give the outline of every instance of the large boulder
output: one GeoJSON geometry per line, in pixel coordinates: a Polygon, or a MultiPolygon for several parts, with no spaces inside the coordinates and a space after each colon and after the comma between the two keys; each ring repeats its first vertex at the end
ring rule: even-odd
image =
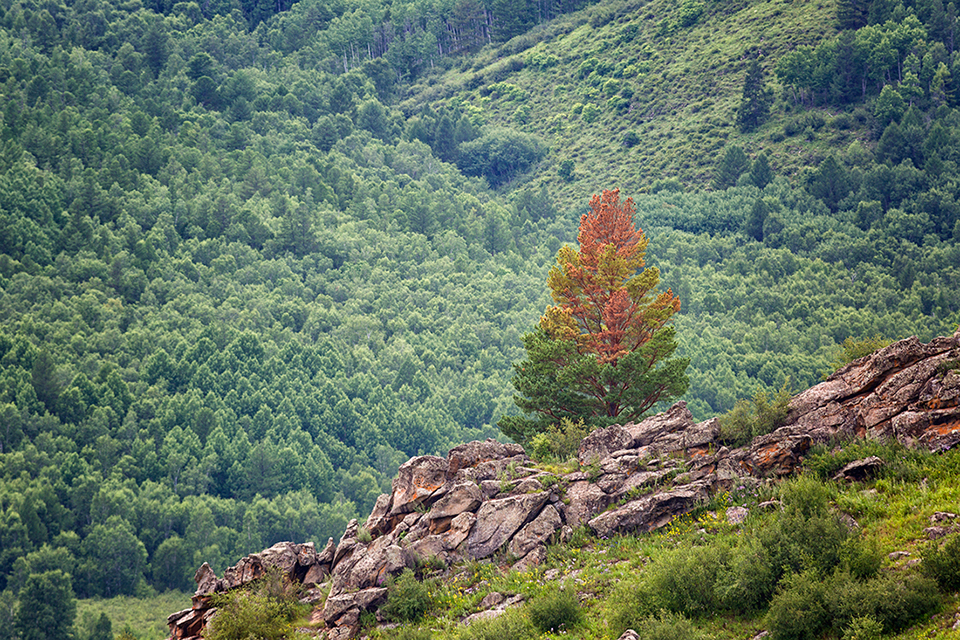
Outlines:
{"type": "Polygon", "coordinates": [[[478,559],[489,557],[511,539],[521,527],[535,518],[551,496],[548,492],[512,496],[487,501],[479,508],[476,521],[466,542],[468,552],[470,557],[478,559]]]}
{"type": "Polygon", "coordinates": [[[607,538],[617,533],[634,531],[649,532],[664,526],[670,522],[675,516],[689,512],[699,503],[707,499],[709,485],[705,483],[693,483],[664,492],[650,494],[629,502],[616,509],[602,513],[589,520],[588,525],[598,537],[607,538]]]}

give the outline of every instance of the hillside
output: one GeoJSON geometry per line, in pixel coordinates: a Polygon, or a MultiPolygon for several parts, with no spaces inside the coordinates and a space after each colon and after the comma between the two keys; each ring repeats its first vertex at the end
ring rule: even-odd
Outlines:
{"type": "Polygon", "coordinates": [[[599,428],[584,438],[565,471],[552,459],[531,460],[520,446],[476,441],[454,447],[445,458],[424,455],[406,462],[363,526],[352,520],[339,540],[320,545],[285,542],[241,560],[218,579],[207,564],[198,569],[192,607],[169,616],[172,638],[242,638],[247,631],[232,616],[265,629],[281,620],[257,599],[279,571],[297,594],[323,639],[344,640],[358,636],[408,637],[411,628],[374,627],[374,621],[421,623],[415,637],[551,637],[554,632],[582,637],[619,637],[626,627],[638,625],[645,637],[661,626],[675,627],[672,637],[692,637],[691,618],[716,630],[718,617],[765,628],[776,638],[816,638],[828,632],[883,634],[902,631],[935,613],[957,589],[957,514],[947,511],[957,494],[949,479],[960,434],[960,330],[924,345],[915,339],[901,341],[848,364],[822,383],[795,396],[779,419],[741,446],[730,439],[728,420],[696,423],[682,402],[641,422],[599,428]],[[891,482],[908,495],[931,494],[902,523],[895,540],[883,531],[897,515],[879,504],[900,499],[891,482]],[[612,562],[628,583],[585,581],[584,572],[612,562]],[[571,565],[572,548],[590,547],[596,554],[571,565]],[[881,546],[899,545],[884,564],[881,546]],[[919,487],[916,480],[921,469],[931,473],[919,487]],[[662,542],[679,538],[678,549],[662,542]]]}
{"type": "Polygon", "coordinates": [[[511,365],[523,357],[521,341],[548,303],[545,275],[562,243],[574,243],[577,220],[592,193],[615,186],[636,200],[637,220],[651,239],[647,259],[683,302],[675,323],[692,384],[685,400],[696,420],[722,414],[755,393],[807,388],[831,370],[839,352],[864,340],[951,334],[960,319],[960,225],[956,11],[935,1],[890,7],[883,3],[625,2],[360,3],[313,0],[291,3],[2,0],[0,6],[0,588],[8,618],[30,577],[60,570],[79,598],[148,595],[186,588],[201,558],[219,572],[238,558],[284,539],[326,539],[369,513],[404,459],[497,435],[495,423],[514,408],[511,365]],[[760,70],[755,121],[738,124],[747,70],[760,70]]]}

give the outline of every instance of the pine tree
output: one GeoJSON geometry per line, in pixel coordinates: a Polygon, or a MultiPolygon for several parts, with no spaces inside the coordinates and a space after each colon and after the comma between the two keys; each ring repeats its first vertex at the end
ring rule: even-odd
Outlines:
{"type": "Polygon", "coordinates": [[[743,132],[752,131],[764,122],[768,116],[773,97],[773,91],[766,87],[763,71],[758,61],[754,59],[749,63],[744,83],[742,96],[737,115],[737,123],[743,132]]]}
{"type": "Polygon", "coordinates": [[[506,416],[497,424],[505,434],[522,443],[566,418],[597,426],[638,419],[656,404],[681,396],[687,390],[686,359],[671,358],[677,346],[673,327],[666,325],[681,303],[670,291],[658,292],[659,272],[655,267],[644,268],[647,239],[641,230],[633,225],[633,200],[619,201],[619,189],[592,198],[589,212],[580,217],[579,251],[567,246],[561,248],[547,281],[557,306],[548,307],[537,328],[522,338],[528,358],[515,366],[514,386],[521,395],[514,398],[521,411],[534,417],[506,416]]]}

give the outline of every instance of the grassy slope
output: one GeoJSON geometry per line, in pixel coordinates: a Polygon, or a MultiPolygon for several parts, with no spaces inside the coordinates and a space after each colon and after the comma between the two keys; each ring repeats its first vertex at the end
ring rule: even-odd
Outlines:
{"type": "Polygon", "coordinates": [[[478,54],[472,67],[452,71],[413,87],[401,106],[408,110],[423,102],[451,98],[480,108],[487,121],[535,133],[551,144],[551,152],[529,179],[536,188],[544,183],[563,208],[582,208],[583,194],[616,187],[631,195],[646,191],[656,180],[675,178],[698,190],[708,185],[716,159],[727,144],[740,144],[751,156],[767,148],[777,172],[789,175],[825,155],[825,148],[842,149],[866,132],[856,128],[821,135],[821,139],[769,139],[790,117],[790,104],[778,98],[768,123],[755,132],[743,135],[734,124],[748,58],[759,55],[767,72],[768,84],[780,93],[771,69],[780,55],[800,45],[814,44],[834,33],[835,2],[793,2],[787,1],[706,3],[704,12],[695,25],[662,35],[659,22],[674,19],[680,3],[663,0],[604,2],[571,16],[562,17],[539,34],[540,43],[514,56],[528,63],[523,69],[501,78],[525,91],[520,101],[504,95],[481,95],[504,66],[507,53],[522,47],[515,42],[478,54]],[[604,83],[611,79],[634,89],[632,104],[625,114],[608,108],[604,83]],[[612,67],[600,77],[576,78],[580,63],[592,56],[612,67]],[[576,103],[597,105],[603,113],[590,124],[573,113],[576,103]],[[556,169],[565,158],[576,162],[575,179],[568,183],[559,177],[556,169]],[[537,55],[556,56],[558,63],[542,69],[529,62],[537,55]],[[630,149],[621,144],[625,131],[636,131],[640,143],[630,149]],[[521,104],[529,105],[530,117],[523,124],[514,115],[521,104]],[[484,79],[477,89],[467,89],[475,75],[484,79]],[[623,73],[623,65],[634,65],[639,73],[623,73]]]}
{"type": "MultiPolygon", "coordinates": [[[[395,629],[368,629],[366,635],[371,638],[446,638],[465,633],[459,619],[476,611],[483,597],[494,590],[505,594],[523,594],[528,601],[553,590],[566,581],[576,589],[585,616],[582,622],[564,633],[521,636],[546,638],[565,637],[597,639],[618,637],[609,627],[618,605],[616,587],[636,582],[650,564],[663,552],[685,546],[701,546],[721,537],[733,541],[746,530],[757,527],[771,517],[770,513],[755,508],[758,502],[776,496],[776,485],[766,485],[754,490],[721,494],[699,511],[679,519],[658,533],[597,540],[580,530],[569,544],[551,546],[547,564],[524,573],[509,572],[495,564],[472,563],[452,568],[440,584],[432,586],[436,608],[417,625],[407,624],[395,629]],[[751,515],[742,527],[731,527],[723,517],[725,507],[739,504],[751,508],[751,515]]],[[[904,571],[906,563],[919,556],[931,515],[938,511],[955,511],[960,497],[960,451],[955,450],[941,455],[925,454],[903,456],[902,461],[890,463],[899,454],[887,450],[888,468],[879,479],[861,484],[840,485],[831,484],[833,510],[855,517],[865,538],[874,542],[883,557],[882,572],[904,571]],[[894,561],[886,556],[893,551],[909,551],[912,556],[894,561]]],[[[694,620],[698,629],[714,640],[752,638],[766,627],[762,613],[752,617],[713,615],[694,620]]],[[[940,609],[922,623],[890,638],[910,640],[922,638],[957,638],[960,634],[952,630],[958,605],[958,594],[944,594],[940,609]]],[[[877,446],[869,445],[857,452],[857,457],[876,453],[877,446]]]]}

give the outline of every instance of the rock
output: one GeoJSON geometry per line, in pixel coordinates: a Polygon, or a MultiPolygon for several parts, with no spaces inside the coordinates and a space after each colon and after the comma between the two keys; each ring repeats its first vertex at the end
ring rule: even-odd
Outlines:
{"type": "Polygon", "coordinates": [[[855,461],[846,465],[832,477],[835,480],[862,481],[872,476],[885,465],[884,461],[875,455],[870,457],[855,461]]]}
{"type": "Polygon", "coordinates": [[[452,519],[459,514],[466,512],[473,512],[477,510],[484,498],[480,488],[475,483],[467,481],[455,484],[445,495],[432,505],[429,511],[424,517],[431,522],[431,533],[441,533],[448,528],[452,519]]]}
{"type": "Polygon", "coordinates": [[[666,445],[667,442],[680,442],[666,437],[694,426],[693,418],[684,401],[678,401],[668,411],[646,418],[639,423],[626,425],[627,430],[633,438],[633,446],[638,448],[647,446],[659,441],[663,444],[651,448],[664,453],[676,450],[683,445],[666,445]]]}
{"type": "Polygon", "coordinates": [[[589,465],[595,462],[599,462],[608,457],[611,453],[630,447],[633,441],[633,436],[623,427],[619,425],[614,425],[609,427],[597,429],[588,434],[581,443],[578,452],[578,459],[581,465],[589,465]]]}
{"type": "Polygon", "coordinates": [[[729,523],[733,525],[738,525],[743,523],[747,518],[749,514],[749,510],[746,508],[738,506],[734,506],[726,509],[726,518],[729,523]]]}
{"type": "Polygon", "coordinates": [[[505,613],[505,609],[489,609],[472,614],[461,620],[461,624],[468,627],[472,622],[490,620],[499,617],[505,613]]]}
{"type": "Polygon", "coordinates": [[[800,463],[802,456],[809,450],[813,443],[813,438],[807,434],[794,432],[797,430],[787,427],[783,427],[772,433],[755,438],[751,446],[749,456],[749,464],[753,475],[763,477],[772,475],[782,477],[792,473],[800,463]]]}
{"type": "Polygon", "coordinates": [[[194,578],[197,587],[195,595],[203,595],[211,593],[216,589],[217,583],[217,578],[209,564],[204,562],[196,572],[194,578]]]}
{"type": "Polygon", "coordinates": [[[934,524],[941,522],[946,522],[951,521],[957,518],[959,516],[957,514],[950,512],[940,512],[938,511],[931,515],[929,521],[934,524]]]}
{"type": "Polygon", "coordinates": [[[896,561],[902,559],[900,558],[908,557],[912,554],[910,552],[902,551],[896,551],[888,554],[888,558],[892,561],[896,561]]]}
{"type": "Polygon", "coordinates": [[[483,610],[495,607],[505,600],[505,596],[497,592],[490,592],[482,599],[478,606],[483,610]]]}
{"type": "Polygon", "coordinates": [[[640,640],[638,633],[632,629],[626,629],[617,640],[640,640]]]}
{"type": "Polygon", "coordinates": [[[521,456],[526,457],[525,452],[521,446],[516,444],[504,444],[492,439],[481,442],[475,441],[457,446],[450,450],[447,457],[448,462],[447,477],[452,479],[460,470],[471,467],[475,467],[484,462],[499,460],[521,456]]]}
{"type": "Polygon", "coordinates": [[[549,497],[549,493],[541,492],[491,500],[484,503],[479,509],[476,522],[466,542],[468,552],[471,557],[477,559],[485,558],[491,555],[505,543],[525,524],[537,516],[549,497]]]}
{"type": "Polygon", "coordinates": [[[547,559],[547,550],[545,545],[539,544],[526,555],[516,563],[514,564],[513,569],[518,572],[523,572],[541,564],[547,559]]]}
{"type": "Polygon", "coordinates": [[[701,482],[664,492],[648,495],[632,501],[614,510],[602,513],[587,522],[590,527],[598,537],[607,538],[618,532],[638,531],[649,532],[668,524],[674,516],[690,511],[697,503],[707,498],[707,486],[701,482]]]}
{"type": "Polygon", "coordinates": [[[595,484],[583,480],[569,485],[566,492],[566,504],[561,507],[564,522],[571,527],[580,526],[613,503],[613,498],[605,493],[595,484]]]}
{"type": "Polygon", "coordinates": [[[514,535],[508,546],[508,552],[518,557],[524,557],[538,546],[543,546],[557,531],[563,524],[557,511],[552,505],[546,505],[535,519],[524,526],[514,535]]]}
{"type": "Polygon", "coordinates": [[[356,519],[350,520],[344,533],[335,551],[331,565],[331,572],[333,572],[338,564],[343,560],[351,555],[358,544],[357,534],[359,526],[356,519]]]}
{"type": "Polygon", "coordinates": [[[934,526],[923,529],[923,533],[927,536],[928,540],[935,540],[943,537],[950,533],[952,528],[950,527],[938,526],[934,526]]]}
{"type": "Polygon", "coordinates": [[[432,498],[436,498],[446,482],[448,468],[448,464],[445,459],[435,456],[419,456],[408,461],[399,468],[397,477],[393,481],[392,487],[393,491],[389,516],[395,516],[409,513],[420,507],[425,506],[432,498]]]}

